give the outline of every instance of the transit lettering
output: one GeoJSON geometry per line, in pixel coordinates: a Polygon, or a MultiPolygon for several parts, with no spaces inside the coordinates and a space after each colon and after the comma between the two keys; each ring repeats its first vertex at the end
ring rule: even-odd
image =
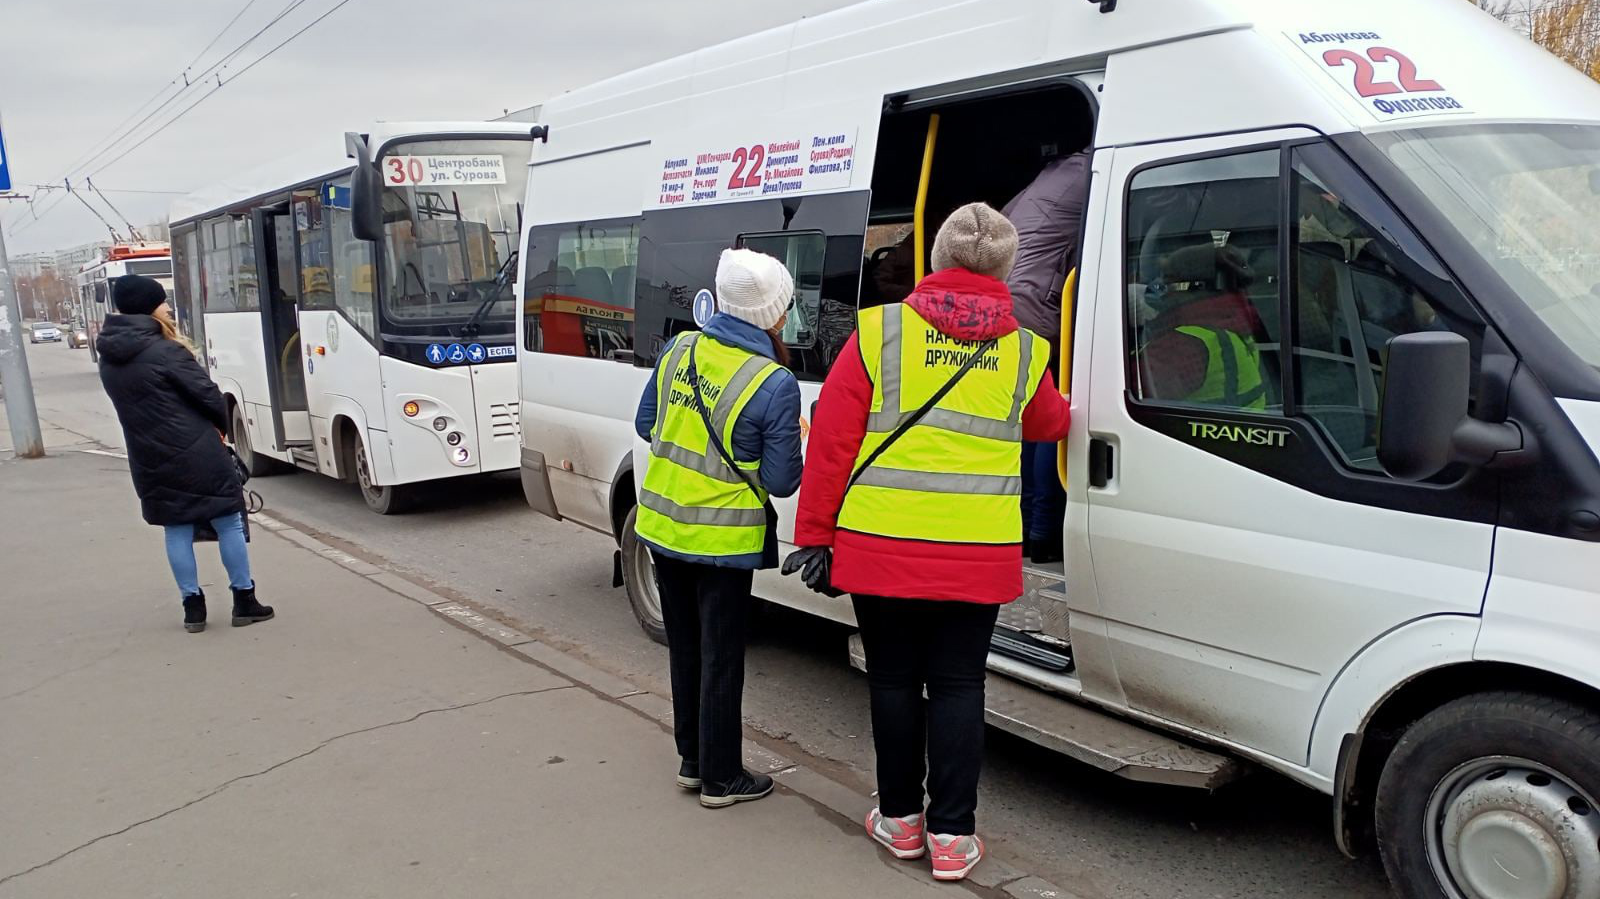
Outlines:
{"type": "Polygon", "coordinates": [[[1190,421],[1190,435],[1195,438],[1277,448],[1285,447],[1290,433],[1288,430],[1273,428],[1243,426],[1190,421]]]}

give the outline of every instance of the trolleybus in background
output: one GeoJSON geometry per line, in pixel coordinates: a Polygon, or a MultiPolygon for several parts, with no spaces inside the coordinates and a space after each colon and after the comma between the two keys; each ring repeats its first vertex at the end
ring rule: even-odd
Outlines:
{"type": "MultiPolygon", "coordinates": [[[[652,66],[551,100],[541,109],[550,139],[534,148],[520,328],[524,490],[534,508],[614,535],[630,601],[646,631],[662,636],[649,556],[632,534],[637,487],[649,453],[632,428],[636,401],[667,341],[706,320],[719,250],[737,244],[769,252],[790,266],[798,288],[786,335],[808,406],[863,307],[904,298],[945,214],[968,200],[1005,205],[1056,155],[1089,149],[1093,176],[1060,362],[1075,410],[1062,464],[1068,487],[1064,568],[1028,568],[1028,593],[1005,610],[991,646],[987,720],[1081,761],[1135,779],[1215,788],[1253,761],[1335,797],[1336,838],[1349,851],[1376,844],[1399,892],[1415,899],[1573,899],[1600,896],[1600,297],[1588,260],[1600,257],[1600,87],[1460,0],[1137,0],[874,0],[652,66]],[[1232,385],[1231,402],[1195,402],[1171,380],[1198,344],[1201,374],[1232,385]]],[[[754,588],[761,597],[850,623],[852,609],[764,571],[754,588]]],[[[779,501],[781,540],[792,540],[793,501],[779,501]]]]}
{"type": "Polygon", "coordinates": [[[270,165],[178,201],[172,214],[178,305],[188,311],[211,373],[229,403],[231,441],[255,473],[286,463],[358,484],[368,507],[384,515],[404,508],[418,482],[513,469],[519,464],[513,304],[527,165],[535,127],[511,123],[379,124],[366,134],[333,135],[305,156],[270,165]]]}
{"type": "MultiPolygon", "coordinates": [[[[167,242],[141,241],[113,244],[105,250],[100,258],[84,264],[76,275],[77,297],[72,305],[75,322],[62,324],[64,328],[82,328],[86,334],[91,357],[96,357],[94,343],[105,316],[117,312],[111,300],[110,283],[125,274],[147,275],[161,283],[170,298],[173,294],[173,274],[170,247],[167,242]]],[[[176,309],[180,328],[188,329],[192,323],[182,309],[176,309]]]]}

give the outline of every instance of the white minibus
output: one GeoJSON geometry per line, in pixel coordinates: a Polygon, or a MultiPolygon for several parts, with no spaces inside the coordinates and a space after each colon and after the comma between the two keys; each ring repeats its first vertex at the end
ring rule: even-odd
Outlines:
{"type": "MultiPolygon", "coordinates": [[[[1332,796],[1336,840],[1348,852],[1377,848],[1399,894],[1420,899],[1594,899],[1600,890],[1600,262],[1600,87],[1462,0],[874,0],[645,68],[550,100],[540,114],[549,138],[533,150],[519,315],[524,490],[535,509],[614,535],[628,595],[646,632],[662,637],[649,559],[630,530],[646,447],[633,433],[634,406],[663,345],[709,312],[717,252],[733,244],[765,250],[789,264],[799,289],[787,333],[808,406],[863,308],[904,298],[944,215],[969,200],[1002,206],[1059,154],[1092,152],[1090,195],[1065,306],[1061,365],[1075,414],[1061,463],[1068,490],[1063,567],[1029,566],[1028,593],[1007,609],[994,636],[987,704],[990,723],[1131,779],[1215,788],[1254,762],[1332,796]],[[1182,365],[1210,340],[1229,344],[1226,401],[1194,402],[1182,365]]],[[[851,609],[767,572],[756,580],[760,597],[851,624],[851,609]]],[[[792,538],[792,500],[780,502],[782,539],[792,538]]]]}
{"type": "Polygon", "coordinates": [[[291,464],[358,484],[368,507],[383,515],[406,508],[417,483],[518,467],[513,292],[528,156],[537,126],[506,123],[380,124],[365,134],[329,135],[323,146],[179,200],[171,215],[179,316],[197,324],[194,335],[230,407],[232,443],[253,473],[291,464]]]}

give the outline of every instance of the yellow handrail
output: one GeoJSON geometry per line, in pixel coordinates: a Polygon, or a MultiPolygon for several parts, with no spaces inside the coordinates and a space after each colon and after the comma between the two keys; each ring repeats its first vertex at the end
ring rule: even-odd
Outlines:
{"type": "Polygon", "coordinates": [[[926,205],[941,115],[935,113],[930,116],[924,150],[914,213],[914,247],[916,256],[914,269],[916,282],[920,282],[926,276],[927,258],[926,230],[925,225],[926,205]]]}
{"type": "MultiPolygon", "coordinates": [[[[1075,297],[1078,269],[1074,268],[1067,277],[1062,290],[1062,321],[1060,335],[1060,376],[1059,389],[1064,396],[1071,396],[1073,330],[1075,297]]],[[[1058,443],[1058,475],[1063,488],[1068,488],[1068,442],[1063,440],[1058,443]]]]}

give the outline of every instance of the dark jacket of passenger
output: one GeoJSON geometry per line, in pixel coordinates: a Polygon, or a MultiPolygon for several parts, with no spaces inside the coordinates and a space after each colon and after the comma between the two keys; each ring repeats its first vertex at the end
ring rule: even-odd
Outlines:
{"type": "Polygon", "coordinates": [[[1016,261],[1007,282],[1018,323],[1046,339],[1054,348],[1059,345],[1062,309],[1061,292],[1066,276],[1076,262],[1090,178],[1090,158],[1087,151],[1050,161],[1030,185],[1014,198],[1002,211],[1018,230],[1019,240],[1016,261]]]}
{"type": "Polygon", "coordinates": [[[159,322],[147,315],[110,315],[97,341],[100,377],[122,424],[134,487],[140,499],[144,519],[151,525],[197,524],[244,510],[244,497],[237,469],[219,434],[227,428],[227,408],[222,395],[195,357],[181,345],[163,337],[159,322]]]}

